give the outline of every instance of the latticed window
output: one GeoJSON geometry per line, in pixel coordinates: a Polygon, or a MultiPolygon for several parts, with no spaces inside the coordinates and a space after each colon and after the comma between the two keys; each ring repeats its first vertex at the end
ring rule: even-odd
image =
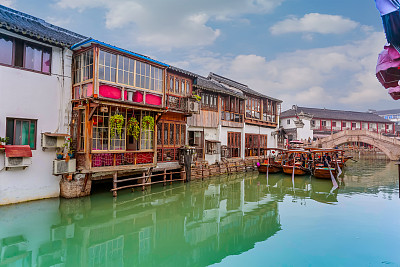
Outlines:
{"type": "Polygon", "coordinates": [[[74,83],[78,83],[83,82],[87,80],[89,80],[93,78],[93,50],[89,50],[87,51],[82,53],[76,56],[74,60],[74,83]]]}
{"type": "Polygon", "coordinates": [[[240,157],[241,155],[241,133],[235,132],[228,132],[228,142],[227,146],[228,152],[230,157],[240,157]]]}
{"type": "Polygon", "coordinates": [[[159,128],[157,132],[161,134],[157,136],[158,150],[158,154],[159,152],[158,159],[160,161],[174,161],[178,160],[178,156],[179,152],[178,150],[181,146],[185,144],[186,129],[184,123],[185,122],[179,122],[165,121],[159,123],[157,127],[159,128]]]}
{"type": "Polygon", "coordinates": [[[246,157],[251,156],[259,156],[264,155],[264,152],[267,147],[267,135],[250,134],[246,134],[245,137],[245,155],[246,157]]]}
{"type": "Polygon", "coordinates": [[[135,61],[136,60],[121,56],[118,56],[118,83],[134,86],[135,68],[135,61]]]}
{"type": "Polygon", "coordinates": [[[99,56],[99,79],[105,81],[116,82],[117,58],[117,55],[109,53],[108,52],[100,51],[99,56]]]}
{"type": "Polygon", "coordinates": [[[123,56],[117,55],[100,50],[99,57],[99,79],[104,81],[117,82],[118,84],[130,86],[159,92],[163,92],[163,70],[146,63],[123,56]]]}
{"type": "Polygon", "coordinates": [[[143,120],[144,117],[149,116],[154,118],[154,116],[153,112],[146,111],[142,111],[141,124],[140,149],[143,150],[149,149],[153,149],[153,144],[154,128],[149,127],[144,125],[143,120]]]}
{"type": "Polygon", "coordinates": [[[93,117],[93,145],[92,149],[95,150],[108,150],[109,148],[109,141],[108,143],[109,137],[109,112],[102,112],[98,109],[96,109],[96,113],[93,117]]]}

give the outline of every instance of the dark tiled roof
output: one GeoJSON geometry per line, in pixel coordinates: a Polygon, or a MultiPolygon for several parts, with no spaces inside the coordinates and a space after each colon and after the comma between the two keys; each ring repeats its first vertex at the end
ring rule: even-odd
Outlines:
{"type": "Polygon", "coordinates": [[[87,38],[87,37],[81,35],[65,29],[56,26],[48,23],[41,19],[32,16],[6,7],[0,4],[0,27],[5,29],[28,37],[34,39],[47,43],[58,46],[70,46],[87,38]]]}
{"type": "MultiPolygon", "coordinates": [[[[338,120],[355,121],[376,122],[387,123],[391,123],[391,121],[385,119],[375,114],[367,112],[344,111],[340,110],[321,109],[317,108],[297,107],[297,113],[303,112],[304,113],[308,113],[314,115],[314,118],[321,119],[329,119],[338,120]]],[[[281,118],[294,117],[295,115],[295,109],[290,109],[281,113],[281,118]]]]}
{"type": "Polygon", "coordinates": [[[400,109],[393,109],[389,110],[385,110],[377,111],[372,112],[378,115],[387,115],[398,114],[400,113],[400,109]]]}
{"type": "Polygon", "coordinates": [[[238,97],[244,99],[244,95],[239,92],[237,92],[226,87],[218,83],[202,76],[198,75],[197,76],[196,81],[194,85],[194,87],[205,90],[213,91],[214,92],[221,93],[238,97]]]}
{"type": "Polygon", "coordinates": [[[219,82],[227,85],[240,90],[245,93],[257,96],[274,100],[278,102],[282,102],[282,100],[277,99],[263,94],[256,91],[250,88],[246,85],[235,81],[225,77],[218,75],[214,73],[210,72],[208,78],[215,80],[219,82]]]}
{"type": "Polygon", "coordinates": [[[188,76],[190,76],[194,78],[198,77],[199,75],[196,74],[186,70],[180,69],[180,68],[169,65],[168,70],[171,70],[179,73],[184,74],[188,76]]]}

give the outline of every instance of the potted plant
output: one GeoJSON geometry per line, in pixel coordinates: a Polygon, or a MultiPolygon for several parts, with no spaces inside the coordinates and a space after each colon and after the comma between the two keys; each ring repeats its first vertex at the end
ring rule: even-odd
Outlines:
{"type": "Polygon", "coordinates": [[[140,127],[139,123],[135,117],[131,117],[128,121],[127,126],[127,135],[131,135],[132,136],[137,140],[138,140],[140,131],[140,127]]]}
{"type": "Polygon", "coordinates": [[[63,152],[58,152],[56,153],[56,157],[58,160],[62,160],[64,157],[64,156],[63,152]]]}
{"type": "Polygon", "coordinates": [[[146,115],[148,116],[144,116],[142,120],[142,126],[143,126],[145,130],[153,130],[154,128],[154,118],[152,116],[146,115]]]}
{"type": "Polygon", "coordinates": [[[0,136],[0,148],[4,148],[4,145],[8,142],[9,138],[8,137],[2,138],[0,136]]]}
{"type": "Polygon", "coordinates": [[[109,124],[110,124],[110,131],[111,137],[112,139],[115,135],[115,130],[120,138],[121,138],[123,123],[124,125],[124,118],[123,116],[119,114],[114,114],[116,115],[111,116],[109,124]]]}

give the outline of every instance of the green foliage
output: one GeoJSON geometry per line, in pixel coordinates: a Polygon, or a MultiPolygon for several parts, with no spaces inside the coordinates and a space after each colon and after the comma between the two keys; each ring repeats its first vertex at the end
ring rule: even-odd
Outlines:
{"type": "Polygon", "coordinates": [[[9,138],[10,137],[1,138],[0,136],[0,144],[4,143],[5,144],[8,142],[9,138]]]}
{"type": "Polygon", "coordinates": [[[124,122],[124,118],[123,116],[119,114],[114,114],[116,115],[111,116],[109,124],[110,126],[110,132],[111,138],[114,138],[115,136],[115,130],[120,138],[121,138],[122,130],[124,122]]]}
{"type": "Polygon", "coordinates": [[[143,125],[144,129],[149,130],[153,130],[154,128],[154,123],[155,125],[154,118],[152,116],[146,115],[148,116],[144,116],[142,120],[142,127],[143,125]]]}
{"type": "Polygon", "coordinates": [[[63,144],[63,148],[66,148],[68,152],[73,152],[72,144],[72,140],[71,137],[69,137],[65,139],[65,143],[63,144]]]}
{"type": "Polygon", "coordinates": [[[127,126],[127,135],[131,135],[132,136],[137,140],[138,140],[140,131],[140,127],[139,123],[135,117],[131,117],[128,121],[127,126]]]}
{"type": "Polygon", "coordinates": [[[196,94],[195,94],[191,96],[197,100],[195,101],[199,101],[197,102],[201,101],[201,96],[200,96],[196,94]]]}

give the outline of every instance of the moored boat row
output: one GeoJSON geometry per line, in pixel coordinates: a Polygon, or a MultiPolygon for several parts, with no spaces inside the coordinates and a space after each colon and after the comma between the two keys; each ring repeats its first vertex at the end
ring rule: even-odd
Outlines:
{"type": "Polygon", "coordinates": [[[264,161],[258,164],[258,171],[261,173],[274,173],[283,172],[283,173],[295,176],[310,174],[317,178],[326,179],[334,178],[341,174],[346,162],[353,157],[349,156],[345,156],[343,150],[339,149],[326,149],[318,148],[296,149],[289,150],[274,148],[268,148],[266,154],[264,161]]]}

